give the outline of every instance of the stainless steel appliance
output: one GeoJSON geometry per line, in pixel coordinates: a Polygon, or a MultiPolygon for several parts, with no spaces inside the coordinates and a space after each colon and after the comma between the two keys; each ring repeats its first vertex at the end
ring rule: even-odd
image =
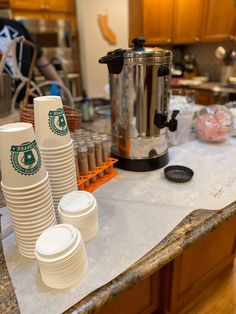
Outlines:
{"type": "MultiPolygon", "coordinates": [[[[62,19],[57,20],[41,19],[29,19],[22,17],[16,17],[17,20],[24,24],[27,29],[36,39],[42,48],[46,57],[54,64],[56,68],[59,72],[64,80],[68,80],[70,85],[69,87],[71,91],[73,96],[77,96],[81,94],[81,81],[79,61],[79,51],[78,47],[77,36],[73,36],[71,28],[70,22],[62,19]]],[[[44,79],[39,71],[35,68],[36,78],[36,82],[41,83],[44,79]]]]}
{"type": "Polygon", "coordinates": [[[159,48],[144,48],[144,38],[136,38],[133,40],[134,48],[125,50],[119,49],[109,52],[103,57],[98,62],[107,64],[110,75],[110,81],[112,112],[112,155],[119,159],[117,166],[124,169],[134,171],[145,171],[157,169],[165,166],[168,162],[167,128],[174,132],[177,127],[177,123],[176,116],[179,111],[173,111],[170,121],[167,121],[168,117],[169,97],[169,76],[172,59],[172,52],[159,48]]]}

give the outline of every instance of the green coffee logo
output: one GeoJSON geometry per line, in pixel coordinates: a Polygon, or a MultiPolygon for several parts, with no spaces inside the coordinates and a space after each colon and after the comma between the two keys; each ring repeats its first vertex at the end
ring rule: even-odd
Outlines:
{"type": "Polygon", "coordinates": [[[49,126],[53,133],[57,135],[62,136],[66,135],[68,132],[68,130],[64,112],[64,109],[62,108],[58,108],[57,110],[53,111],[49,111],[48,118],[48,122],[49,126]]]}
{"type": "Polygon", "coordinates": [[[41,166],[41,158],[39,150],[37,144],[36,140],[30,142],[23,143],[19,146],[13,145],[10,150],[11,154],[11,162],[14,169],[19,173],[23,175],[28,176],[32,175],[38,172],[41,166]]]}

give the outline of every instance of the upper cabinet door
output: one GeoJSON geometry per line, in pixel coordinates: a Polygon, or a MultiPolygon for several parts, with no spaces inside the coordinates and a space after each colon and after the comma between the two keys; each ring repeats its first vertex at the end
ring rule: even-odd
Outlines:
{"type": "Polygon", "coordinates": [[[203,0],[174,0],[174,9],[172,29],[173,39],[173,43],[180,44],[184,44],[197,42],[200,40],[201,28],[202,24],[203,6],[203,0]]]}
{"type": "Polygon", "coordinates": [[[75,7],[74,0],[44,0],[47,4],[47,9],[50,10],[60,12],[75,12],[75,7]]]}
{"type": "Polygon", "coordinates": [[[14,9],[31,10],[45,9],[44,1],[42,0],[10,0],[10,7],[14,9]]]}
{"type": "Polygon", "coordinates": [[[203,20],[203,24],[201,37],[201,41],[208,42],[215,42],[230,39],[232,36],[234,20],[234,0],[209,0],[204,2],[205,10],[205,15],[203,20]]]}
{"type": "Polygon", "coordinates": [[[164,44],[172,42],[172,22],[173,4],[173,0],[160,0],[156,1],[150,0],[143,0],[143,35],[146,40],[146,44],[164,44]]]}

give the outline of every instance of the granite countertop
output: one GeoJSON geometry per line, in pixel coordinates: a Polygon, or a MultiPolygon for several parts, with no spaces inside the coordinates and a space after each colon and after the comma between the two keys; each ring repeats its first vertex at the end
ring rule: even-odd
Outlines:
{"type": "MultiPolygon", "coordinates": [[[[201,237],[206,234],[231,217],[236,214],[236,201],[228,206],[220,210],[216,211],[201,209],[195,210],[182,221],[171,233],[149,252],[125,271],[113,280],[101,287],[91,293],[64,313],[95,313],[106,304],[112,301],[115,297],[124,292],[144,279],[151,275],[156,271],[182,253],[185,249],[196,241],[201,237]]],[[[0,273],[2,274],[0,280],[0,312],[4,314],[9,313],[19,313],[19,310],[13,287],[10,279],[1,246],[0,247],[0,273]]],[[[6,206],[1,192],[0,194],[0,203],[1,207],[6,206]]]]}
{"type": "Polygon", "coordinates": [[[187,80],[186,83],[182,84],[178,83],[172,83],[172,86],[175,87],[188,87],[196,89],[200,89],[209,90],[213,92],[224,93],[236,94],[236,88],[231,87],[226,85],[224,85],[219,82],[205,82],[200,84],[196,84],[193,79],[192,83],[191,80],[187,80]]]}

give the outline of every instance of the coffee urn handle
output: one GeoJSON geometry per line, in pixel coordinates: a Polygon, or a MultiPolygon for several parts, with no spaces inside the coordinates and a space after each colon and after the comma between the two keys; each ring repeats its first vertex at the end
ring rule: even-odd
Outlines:
{"type": "Polygon", "coordinates": [[[116,50],[108,52],[106,56],[102,57],[99,59],[99,63],[106,64],[107,64],[109,72],[109,73],[114,74],[120,74],[123,68],[123,54],[125,50],[120,49],[116,49],[116,50]]]}
{"type": "Polygon", "coordinates": [[[178,122],[176,118],[179,112],[179,110],[173,110],[172,115],[171,113],[171,118],[168,123],[167,118],[167,116],[162,114],[163,113],[157,113],[156,111],[154,118],[154,124],[160,129],[165,128],[163,127],[168,127],[171,132],[173,132],[177,130],[177,126],[178,122]]]}

